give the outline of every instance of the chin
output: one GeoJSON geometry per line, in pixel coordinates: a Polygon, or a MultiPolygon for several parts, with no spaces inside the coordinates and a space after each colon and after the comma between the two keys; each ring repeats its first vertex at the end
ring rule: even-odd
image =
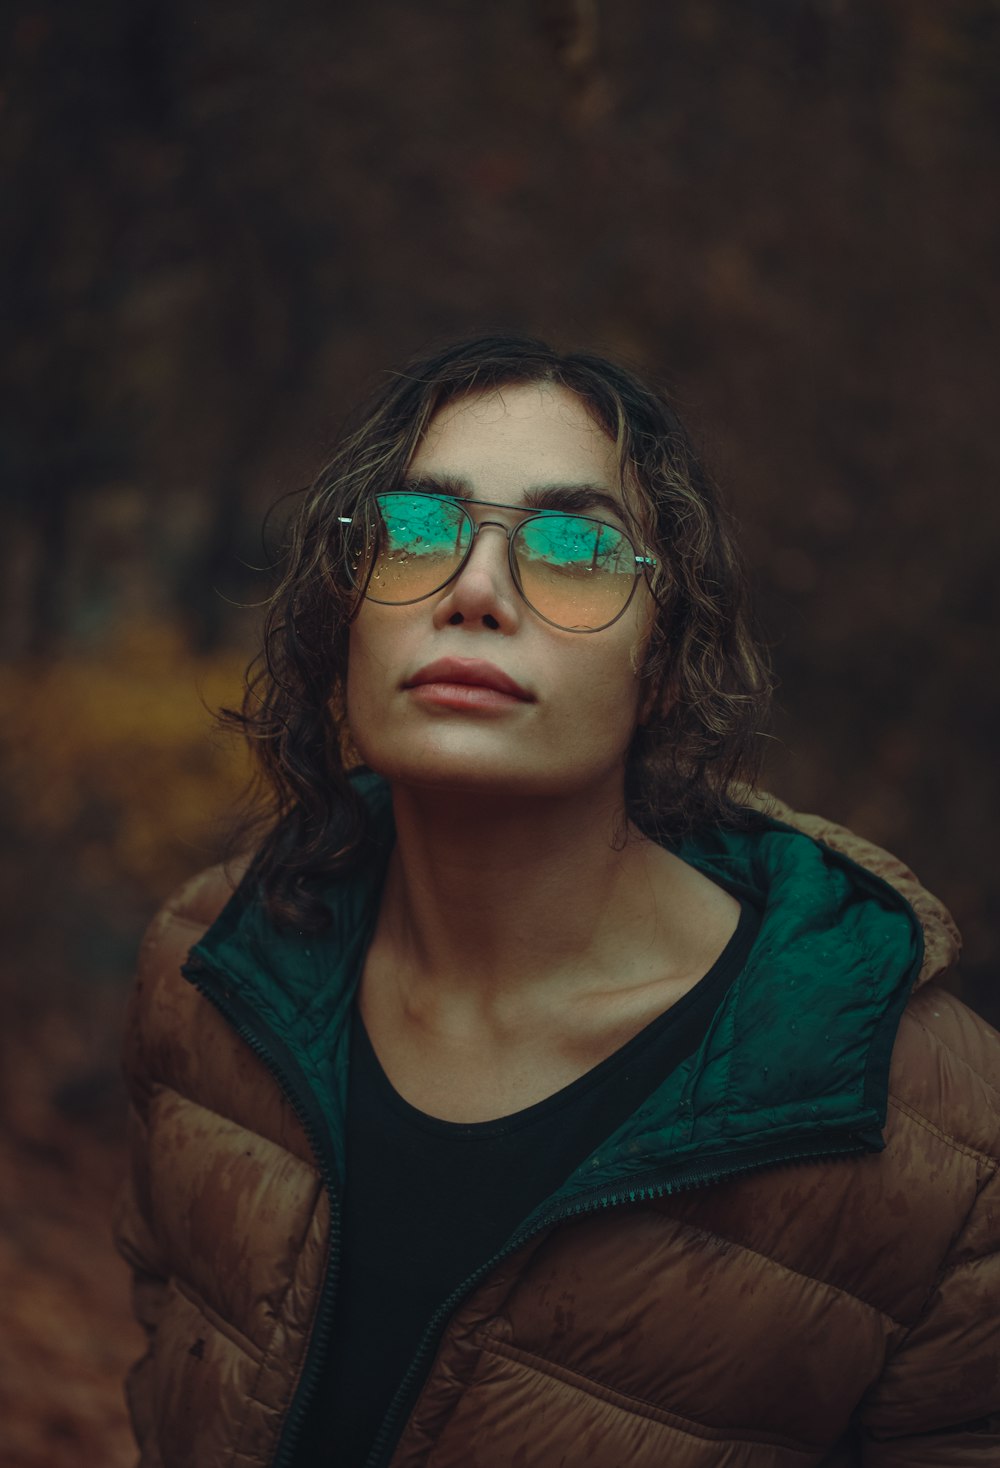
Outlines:
{"type": "Polygon", "coordinates": [[[508,750],[489,752],[453,749],[416,752],[411,749],[395,758],[385,751],[372,750],[363,755],[365,762],[394,788],[435,791],[443,794],[466,795],[472,798],[498,798],[506,801],[578,798],[592,799],[597,789],[606,788],[609,776],[620,781],[620,769],[610,773],[606,765],[596,768],[588,764],[573,764],[564,753],[557,753],[549,760],[526,761],[523,756],[508,750]]]}
{"type": "Polygon", "coordinates": [[[392,786],[419,788],[483,795],[491,794],[511,796],[548,793],[560,779],[551,772],[535,771],[482,758],[453,756],[421,759],[411,757],[406,759],[374,761],[370,759],[365,761],[392,786]]]}

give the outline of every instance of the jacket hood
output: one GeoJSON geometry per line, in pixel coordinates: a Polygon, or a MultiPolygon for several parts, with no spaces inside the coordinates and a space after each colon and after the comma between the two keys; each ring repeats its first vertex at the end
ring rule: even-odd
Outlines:
{"type": "MultiPolygon", "coordinates": [[[[564,1184],[557,1201],[563,1210],[586,1196],[626,1189],[639,1195],[648,1183],[664,1192],[694,1168],[717,1174],[784,1158],[881,1149],[892,1047],[903,1008],[913,986],[937,978],[956,961],[959,936],[947,911],[895,857],[846,830],[814,816],[798,815],[771,797],[753,797],[754,818],[748,829],[705,828],[669,848],[703,873],[759,906],[760,930],[744,968],[726,994],[700,1046],[564,1184]]],[[[323,1109],[335,1175],[342,1179],[350,1008],[377,913],[384,864],[332,881],[326,895],[333,921],[321,936],[276,930],[245,880],[191,954],[251,1024],[263,1028],[284,1069],[295,1068],[323,1109]]],[[[371,810],[380,852],[387,860],[394,836],[389,790],[381,779],[365,771],[356,777],[371,810]]]]}

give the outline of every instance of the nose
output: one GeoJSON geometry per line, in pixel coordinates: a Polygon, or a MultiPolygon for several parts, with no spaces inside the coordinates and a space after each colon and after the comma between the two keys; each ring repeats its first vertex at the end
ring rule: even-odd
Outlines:
{"type": "Polygon", "coordinates": [[[509,531],[500,522],[481,521],[469,557],[435,609],[435,625],[465,625],[509,632],[515,630],[520,620],[520,598],[511,575],[508,553],[509,531]]]}

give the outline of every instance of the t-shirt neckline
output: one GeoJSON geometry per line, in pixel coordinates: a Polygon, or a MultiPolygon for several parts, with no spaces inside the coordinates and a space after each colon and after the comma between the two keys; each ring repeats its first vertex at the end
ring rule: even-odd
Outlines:
{"type": "Polygon", "coordinates": [[[375,1087],[379,1100],[408,1124],[438,1135],[473,1140],[516,1131],[548,1118],[551,1113],[572,1104],[588,1091],[604,1083],[686,1017],[691,1010],[712,1003],[715,1009],[746,960],[760,917],[753,906],[740,896],[740,919],[725,948],[706,973],[687,992],[603,1060],[565,1086],[529,1106],[503,1116],[479,1122],[457,1122],[435,1117],[410,1104],[395,1088],[383,1068],[369,1036],[356,1001],[352,1010],[352,1044],[361,1048],[355,1051],[375,1087]]]}

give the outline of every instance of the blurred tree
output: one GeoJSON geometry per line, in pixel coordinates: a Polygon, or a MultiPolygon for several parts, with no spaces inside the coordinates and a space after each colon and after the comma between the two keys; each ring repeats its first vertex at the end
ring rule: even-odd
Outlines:
{"type": "Polygon", "coordinates": [[[995,495],[1000,452],[993,432],[999,202],[991,187],[999,137],[1000,8],[986,0],[845,0],[690,0],[613,9],[590,0],[544,0],[475,12],[453,0],[335,8],[300,0],[279,16],[261,0],[201,7],[192,0],[103,0],[83,11],[61,0],[24,0],[10,17],[0,180],[17,203],[0,249],[11,300],[0,431],[6,649],[55,656],[99,648],[139,618],[179,624],[193,652],[250,644],[254,622],[233,605],[265,594],[257,529],[264,504],[317,471],[330,426],[378,370],[424,340],[504,323],[610,349],[660,373],[703,438],[743,518],[785,689],[771,776],[791,798],[823,807],[906,851],[965,906],[977,962],[998,954],[979,918],[996,794],[992,692],[983,685],[998,594],[989,568],[1000,525],[995,495]]]}

